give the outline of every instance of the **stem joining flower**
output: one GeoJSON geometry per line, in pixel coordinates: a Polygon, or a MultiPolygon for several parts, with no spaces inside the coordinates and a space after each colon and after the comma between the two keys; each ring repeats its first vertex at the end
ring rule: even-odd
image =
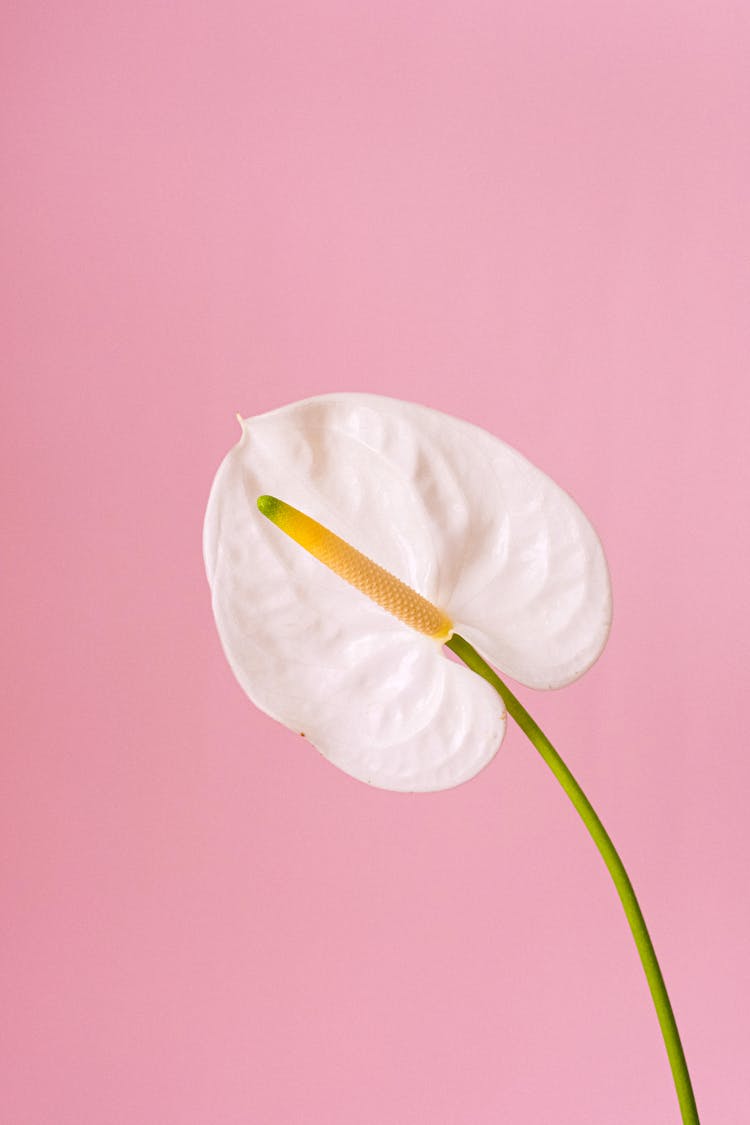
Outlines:
{"type": "Polygon", "coordinates": [[[272,496],[262,495],[257,500],[258,510],[281,530],[336,574],[395,617],[415,630],[444,644],[453,634],[453,623],[445,613],[402,581],[314,519],[283,501],[272,496]]]}

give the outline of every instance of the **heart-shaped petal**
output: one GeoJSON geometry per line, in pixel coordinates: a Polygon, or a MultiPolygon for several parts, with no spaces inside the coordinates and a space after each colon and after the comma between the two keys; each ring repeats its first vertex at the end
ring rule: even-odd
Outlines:
{"type": "Polygon", "coordinates": [[[423,790],[449,787],[471,777],[494,755],[504,731],[503,707],[485,682],[448,660],[439,645],[390,617],[274,528],[256,509],[259,494],[275,495],[320,522],[448,613],[457,628],[501,669],[534,687],[558,686],[580,675],[604,647],[610,618],[609,580],[601,546],[589,523],[569,496],[513,449],[476,427],[420,406],[369,395],[339,394],[306,400],[245,422],[241,441],[222,463],[211,493],[205,522],[204,551],[217,623],[227,656],[243,687],[258,706],[310,739],[326,756],[354,776],[385,788],[423,790]]]}

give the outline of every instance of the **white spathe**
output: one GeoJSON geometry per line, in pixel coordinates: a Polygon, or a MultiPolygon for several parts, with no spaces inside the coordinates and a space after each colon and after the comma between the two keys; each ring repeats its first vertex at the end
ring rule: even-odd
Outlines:
{"type": "Polygon", "coordinates": [[[593,663],[605,645],[611,618],[610,582],[602,548],[594,530],[572,498],[518,452],[480,428],[422,406],[367,394],[332,394],[301,401],[244,422],[242,438],[221,463],[211,491],[204,525],[204,555],[218,630],[229,661],[242,687],[258,707],[307,738],[330,760],[355,778],[388,789],[423,792],[448,788],[471,778],[493,758],[505,731],[503,702],[483,679],[449,658],[439,643],[404,625],[343,581],[276,528],[256,508],[259,494],[273,494],[319,521],[448,613],[457,631],[502,672],[533,688],[556,688],[575,680],[593,663]]]}

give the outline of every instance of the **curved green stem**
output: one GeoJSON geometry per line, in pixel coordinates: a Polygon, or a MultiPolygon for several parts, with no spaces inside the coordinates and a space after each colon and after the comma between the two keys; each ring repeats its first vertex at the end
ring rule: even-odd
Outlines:
{"type": "Polygon", "coordinates": [[[622,862],[609,836],[583,791],[550,742],[522,705],[494,671],[464,639],[455,634],[446,644],[467,666],[485,679],[500,695],[508,712],[525,733],[562,786],[589,832],[609,871],[622,904],[641,960],[656,1010],[672,1072],[684,1125],[699,1125],[697,1107],[677,1026],[664,981],[648,931],[632,885],[622,862]]]}

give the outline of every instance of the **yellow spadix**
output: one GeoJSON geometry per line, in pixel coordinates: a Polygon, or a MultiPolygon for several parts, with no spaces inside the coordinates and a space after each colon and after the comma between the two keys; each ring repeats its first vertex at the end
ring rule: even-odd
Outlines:
{"type": "Polygon", "coordinates": [[[445,613],[399,579],[317,521],[283,501],[269,495],[261,495],[257,501],[259,510],[281,530],[336,574],[391,614],[415,630],[442,642],[448,641],[453,632],[453,623],[445,613]]]}

